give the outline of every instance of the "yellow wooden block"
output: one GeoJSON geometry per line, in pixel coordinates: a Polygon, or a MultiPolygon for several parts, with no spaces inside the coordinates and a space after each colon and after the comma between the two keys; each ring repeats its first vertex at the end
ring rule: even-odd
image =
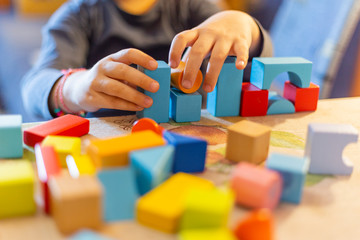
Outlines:
{"type": "Polygon", "coordinates": [[[234,235],[229,229],[223,228],[201,228],[197,229],[190,229],[182,230],[179,235],[179,240],[235,240],[237,239],[234,235]]]}
{"type": "Polygon", "coordinates": [[[69,155],[80,155],[81,151],[81,139],[78,137],[57,136],[56,136],[47,136],[40,145],[45,146],[53,146],[58,155],[60,162],[62,167],[65,168],[67,167],[66,160],[66,156],[69,155]]]}
{"type": "Polygon", "coordinates": [[[103,191],[100,183],[95,176],[83,175],[76,179],[66,174],[62,174],[50,177],[49,186],[51,197],[51,212],[57,226],[61,232],[66,234],[71,233],[83,228],[99,228],[102,224],[102,197],[103,191]]]}
{"type": "Polygon", "coordinates": [[[94,164],[93,162],[88,155],[84,154],[85,155],[73,155],[75,156],[69,155],[67,156],[66,160],[69,172],[72,177],[75,178],[79,177],[81,175],[93,175],[96,173],[96,169],[94,164]]]}
{"type": "Polygon", "coordinates": [[[18,216],[29,215],[35,213],[36,209],[36,205],[34,199],[34,181],[35,177],[33,169],[31,163],[27,160],[2,160],[0,163],[0,219],[3,218],[18,216]]]}
{"type": "Polygon", "coordinates": [[[226,154],[226,158],[233,161],[238,162],[243,161],[250,162],[256,164],[260,163],[266,160],[268,154],[270,142],[271,127],[245,120],[239,122],[228,127],[227,139],[226,154]]]}
{"type": "Polygon", "coordinates": [[[215,186],[209,181],[192,175],[180,172],[174,175],[156,188],[149,192],[139,199],[137,203],[136,214],[137,221],[147,226],[169,233],[175,233],[179,228],[180,219],[184,211],[186,195],[187,195],[188,191],[194,188],[201,189],[211,189],[215,186]]]}
{"type": "Polygon", "coordinates": [[[165,140],[162,137],[150,130],[145,130],[147,131],[142,131],[133,133],[129,135],[122,136],[113,138],[92,140],[86,148],[86,152],[91,158],[94,162],[97,168],[106,167],[112,167],[128,165],[129,161],[128,155],[130,151],[147,148],[164,145],[166,144],[165,140]]]}

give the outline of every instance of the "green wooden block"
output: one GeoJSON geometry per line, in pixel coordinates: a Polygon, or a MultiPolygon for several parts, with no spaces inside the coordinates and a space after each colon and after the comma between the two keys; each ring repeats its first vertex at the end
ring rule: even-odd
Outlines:
{"type": "Polygon", "coordinates": [[[22,141],[22,130],[21,132],[22,116],[20,115],[1,115],[0,118],[0,158],[22,158],[23,154],[22,141]]]}

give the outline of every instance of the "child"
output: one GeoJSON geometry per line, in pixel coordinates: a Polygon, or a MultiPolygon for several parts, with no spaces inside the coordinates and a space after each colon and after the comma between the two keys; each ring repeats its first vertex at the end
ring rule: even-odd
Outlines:
{"type": "Polygon", "coordinates": [[[139,87],[151,92],[156,92],[160,86],[157,82],[131,66],[133,63],[154,71],[157,67],[157,60],[168,61],[172,68],[176,68],[186,48],[191,46],[183,57],[187,61],[182,82],[183,87],[190,88],[194,82],[196,74],[204,59],[210,54],[203,86],[204,92],[211,92],[214,88],[224,60],[229,54],[237,57],[236,67],[243,70],[252,56],[270,56],[272,49],[270,40],[265,31],[248,15],[239,11],[221,11],[213,4],[205,0],[71,0],[62,6],[51,18],[43,30],[43,41],[40,56],[35,66],[24,78],[22,84],[22,93],[25,106],[28,110],[47,119],[66,113],[80,114],[84,111],[95,112],[102,108],[130,111],[139,111],[152,105],[152,99],[135,89],[139,87]]]}

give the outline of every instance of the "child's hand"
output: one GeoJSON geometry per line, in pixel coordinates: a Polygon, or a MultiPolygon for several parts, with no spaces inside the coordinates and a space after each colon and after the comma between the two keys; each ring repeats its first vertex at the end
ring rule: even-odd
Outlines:
{"type": "Polygon", "coordinates": [[[194,83],[197,72],[201,66],[203,59],[209,54],[211,54],[204,81],[203,88],[206,92],[211,92],[215,86],[224,61],[228,55],[233,55],[237,57],[236,66],[239,69],[244,69],[247,63],[249,56],[249,51],[252,52],[258,49],[260,42],[260,31],[255,21],[248,15],[239,11],[225,11],[214,15],[195,28],[182,32],[175,36],[172,43],[169,55],[169,60],[171,68],[176,68],[179,64],[182,55],[186,47],[192,46],[186,57],[187,58],[182,83],[183,87],[190,88],[194,83]]]}
{"type": "Polygon", "coordinates": [[[137,64],[151,70],[157,69],[157,63],[153,58],[138,50],[134,49],[125,49],[106,57],[101,60],[89,70],[82,72],[76,72],[69,76],[65,83],[63,91],[64,101],[68,108],[75,112],[82,110],[93,112],[101,108],[105,108],[134,111],[139,111],[151,106],[153,102],[151,98],[136,90],[136,86],[140,87],[151,92],[156,92],[159,88],[159,83],[136,69],[128,65],[137,64]]]}

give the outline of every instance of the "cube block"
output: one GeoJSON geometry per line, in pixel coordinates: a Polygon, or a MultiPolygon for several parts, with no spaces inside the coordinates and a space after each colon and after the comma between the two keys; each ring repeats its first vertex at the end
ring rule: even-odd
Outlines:
{"type": "Polygon", "coordinates": [[[77,155],[71,156],[73,155],[68,155],[66,159],[67,166],[70,174],[73,178],[77,178],[81,175],[95,175],[96,171],[95,165],[88,155],[77,155]]]}
{"type": "Polygon", "coordinates": [[[264,116],[267,114],[268,104],[268,90],[262,90],[258,88],[254,85],[250,83],[243,83],[242,86],[241,100],[241,104],[240,115],[244,117],[257,116],[264,116]]]}
{"type": "Polygon", "coordinates": [[[22,115],[1,115],[0,118],[0,158],[21,158],[23,155],[22,134],[22,130],[21,126],[22,122],[22,115]]]}
{"type": "Polygon", "coordinates": [[[288,99],[289,100],[294,104],[296,113],[297,112],[304,111],[314,111],[316,110],[319,97],[319,93],[320,89],[318,85],[315,84],[310,82],[310,86],[307,88],[302,88],[298,87],[290,82],[291,81],[286,81],[284,87],[283,94],[284,98],[288,99]]]}
{"type": "Polygon", "coordinates": [[[170,90],[170,117],[176,122],[185,122],[200,121],[201,115],[202,96],[197,92],[190,94],[183,93],[178,90],[174,88],[170,90]]]}

